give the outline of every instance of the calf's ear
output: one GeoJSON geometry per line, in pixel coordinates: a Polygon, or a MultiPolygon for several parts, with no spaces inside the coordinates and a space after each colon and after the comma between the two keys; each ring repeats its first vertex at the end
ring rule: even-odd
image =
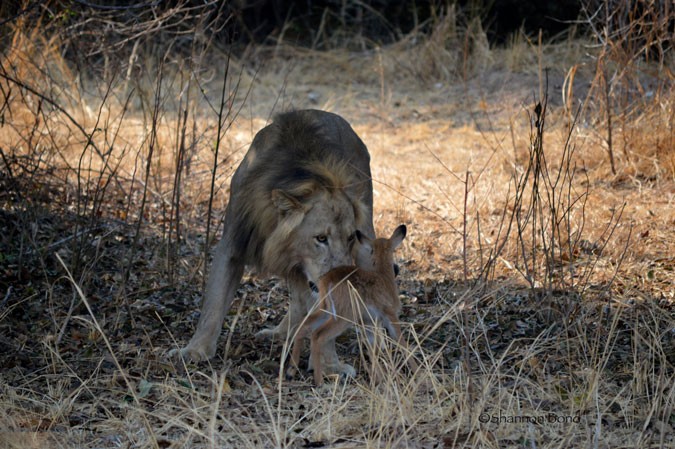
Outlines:
{"type": "Polygon", "coordinates": [[[395,230],[390,238],[391,243],[393,249],[397,248],[401,243],[405,237],[407,232],[407,227],[403,224],[399,226],[395,229],[395,230]]]}

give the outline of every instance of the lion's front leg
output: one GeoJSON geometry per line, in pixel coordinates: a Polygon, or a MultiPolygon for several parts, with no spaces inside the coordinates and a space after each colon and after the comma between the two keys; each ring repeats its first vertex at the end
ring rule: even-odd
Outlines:
{"type": "Polygon", "coordinates": [[[195,361],[202,361],[215,357],[218,339],[226,315],[230,308],[232,301],[242,277],[244,268],[244,261],[236,254],[232,244],[232,236],[230,231],[233,227],[226,218],[225,225],[225,232],[221,240],[215,249],[213,260],[209,273],[200,316],[195,332],[188,345],[179,351],[174,350],[170,352],[169,356],[175,356],[178,351],[184,359],[195,361]]]}
{"type": "Polygon", "coordinates": [[[306,278],[300,274],[288,278],[288,285],[290,294],[289,309],[287,313],[279,324],[274,328],[262,330],[256,334],[256,338],[263,339],[267,338],[282,341],[292,341],[296,331],[314,304],[315,298],[309,286],[306,278]]]}

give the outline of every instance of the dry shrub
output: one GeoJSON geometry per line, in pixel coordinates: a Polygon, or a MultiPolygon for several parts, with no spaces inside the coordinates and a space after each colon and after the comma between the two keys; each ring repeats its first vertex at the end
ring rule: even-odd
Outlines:
{"type": "Polygon", "coordinates": [[[494,66],[509,72],[538,74],[542,69],[557,72],[564,72],[566,68],[575,64],[584,59],[585,55],[588,51],[586,38],[579,35],[577,26],[571,26],[567,33],[552,37],[543,42],[541,36],[527,34],[523,28],[511,34],[506,45],[501,48],[495,49],[494,66]]]}
{"type": "Polygon", "coordinates": [[[457,10],[454,4],[444,9],[427,24],[428,32],[423,32],[419,29],[412,32],[386,50],[385,55],[388,78],[395,79],[404,76],[427,84],[435,82],[445,82],[467,77],[486,69],[492,62],[491,50],[479,17],[466,19],[457,10]]]}
{"type": "Polygon", "coordinates": [[[414,77],[419,77],[427,82],[439,79],[453,79],[457,74],[457,70],[461,62],[460,43],[460,36],[457,25],[457,17],[455,8],[451,6],[446,13],[441,15],[428,36],[412,35],[401,41],[398,45],[402,52],[401,57],[396,60],[414,77]]]}
{"type": "MultiPolygon", "coordinates": [[[[643,122],[642,115],[655,111],[659,111],[658,134],[665,133],[660,139],[646,139],[655,149],[660,146],[658,141],[672,142],[673,124],[673,99],[675,95],[675,74],[673,70],[672,33],[675,26],[675,12],[669,2],[633,2],[622,0],[609,0],[601,1],[584,1],[585,22],[589,28],[596,47],[594,54],[595,63],[593,79],[590,89],[583,102],[582,113],[590,112],[589,116],[604,127],[603,137],[612,174],[616,175],[619,169],[616,159],[622,157],[622,165],[630,171],[636,168],[635,161],[639,158],[651,158],[656,153],[647,150],[648,154],[630,156],[634,145],[640,147],[641,138],[631,142],[632,131],[643,122]],[[623,140],[622,156],[618,152],[623,140]]],[[[672,163],[666,158],[666,167],[672,163]]],[[[571,67],[572,75],[576,67],[571,67]]]]}
{"type": "Polygon", "coordinates": [[[617,159],[621,162],[620,173],[616,181],[633,179],[640,182],[648,182],[671,181],[675,180],[675,154],[672,150],[675,144],[675,108],[673,104],[675,96],[672,92],[668,95],[661,95],[659,99],[639,110],[635,110],[630,114],[622,115],[616,118],[615,122],[613,145],[617,152],[617,159]]]}
{"type": "Polygon", "coordinates": [[[79,121],[87,117],[84,104],[79,96],[80,90],[75,77],[59,52],[59,37],[38,23],[34,28],[26,28],[19,22],[13,26],[11,44],[6,50],[0,68],[0,86],[2,90],[2,106],[0,110],[5,124],[0,131],[6,151],[13,152],[20,147],[22,155],[34,160],[42,160],[50,166],[58,162],[57,149],[67,147],[71,141],[70,136],[77,132],[80,139],[85,138],[76,128],[79,121]],[[40,154],[33,154],[37,149],[40,154]],[[67,109],[70,113],[63,114],[67,109]]]}

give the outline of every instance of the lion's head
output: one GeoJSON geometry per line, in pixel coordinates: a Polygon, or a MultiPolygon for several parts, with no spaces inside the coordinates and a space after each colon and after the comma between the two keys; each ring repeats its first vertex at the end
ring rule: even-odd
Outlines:
{"type": "Polygon", "coordinates": [[[234,175],[231,186],[231,198],[227,213],[234,218],[232,242],[246,264],[255,266],[262,272],[287,278],[303,276],[315,284],[323,274],[340,265],[350,265],[352,261],[350,252],[356,229],[372,235],[372,186],[367,149],[346,121],[333,114],[316,111],[301,111],[279,115],[273,123],[258,133],[247,154],[234,175]]]}
{"type": "Polygon", "coordinates": [[[272,199],[279,215],[277,226],[266,241],[263,256],[264,265],[269,271],[278,273],[296,269],[306,276],[309,282],[317,283],[319,278],[327,272],[340,265],[350,265],[352,261],[351,250],[360,213],[357,205],[341,190],[330,191],[325,189],[319,189],[307,195],[298,196],[282,190],[272,190],[272,199]]]}

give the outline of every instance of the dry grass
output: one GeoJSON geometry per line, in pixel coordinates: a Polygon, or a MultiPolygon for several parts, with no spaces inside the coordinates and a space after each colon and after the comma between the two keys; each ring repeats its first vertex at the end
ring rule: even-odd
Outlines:
{"type": "Polygon", "coordinates": [[[255,73],[240,61],[231,61],[227,80],[220,69],[189,72],[178,64],[154,64],[142,78],[94,83],[94,90],[68,70],[54,43],[20,28],[2,63],[1,128],[1,297],[0,447],[675,447],[675,258],[675,148],[672,62],[654,77],[661,85],[640,107],[618,110],[613,130],[616,174],[609,168],[603,110],[590,57],[582,55],[583,42],[574,37],[543,46],[517,35],[508,49],[490,49],[476,25],[459,26],[448,13],[426,40],[417,35],[372,53],[315,52],[280,46],[254,51],[267,64],[255,73]],[[190,337],[204,273],[204,250],[227,200],[229,178],[254,135],[276,110],[315,107],[342,113],[366,143],[372,155],[376,231],[407,223],[410,232],[399,253],[404,328],[422,366],[415,374],[399,367],[396,360],[379,360],[390,374],[376,386],[368,381],[364,362],[348,350],[354,334],[338,341],[341,356],[354,360],[360,375],[354,381],[313,389],[308,379],[287,381],[277,374],[288,345],[255,343],[253,333],[281,318],[287,294],[281,282],[247,277],[238,293],[213,364],[183,367],[165,361],[164,352],[190,337]],[[534,109],[545,81],[543,67],[550,67],[545,125],[537,134],[534,109]],[[527,174],[538,138],[547,162],[539,178],[527,174]],[[534,222],[523,213],[533,205],[542,220],[534,222]],[[562,167],[563,181],[545,186],[562,167]],[[579,105],[583,114],[574,122],[570,119],[579,105]]]}

